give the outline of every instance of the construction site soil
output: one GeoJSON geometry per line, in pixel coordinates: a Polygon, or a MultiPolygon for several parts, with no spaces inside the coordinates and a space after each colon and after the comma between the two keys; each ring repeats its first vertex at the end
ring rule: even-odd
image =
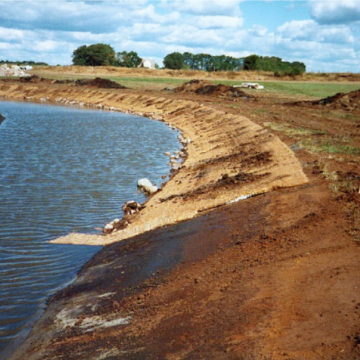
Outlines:
{"type": "Polygon", "coordinates": [[[99,77],[87,79],[69,80],[55,80],[47,78],[40,77],[36,75],[30,75],[32,76],[21,77],[18,81],[25,83],[33,83],[37,84],[41,83],[56,84],[75,84],[81,86],[91,86],[99,88],[125,89],[125,87],[111,80],[107,79],[99,78],[99,77]]]}
{"type": "Polygon", "coordinates": [[[248,94],[237,88],[230,86],[221,84],[215,85],[212,82],[204,80],[199,80],[195,79],[183,84],[183,85],[174,89],[175,93],[182,93],[186,92],[193,93],[201,95],[206,95],[219,97],[230,98],[237,98],[239,97],[248,98],[252,96],[248,94]]]}
{"type": "MultiPolygon", "coordinates": [[[[338,359],[351,360],[360,359],[360,169],[360,108],[336,106],[338,98],[309,103],[309,99],[301,99],[302,103],[288,97],[248,90],[237,98],[183,91],[148,91],[134,93],[129,89],[122,89],[120,98],[136,107],[137,103],[162,104],[163,115],[188,132],[192,131],[185,168],[174,175],[161,192],[148,201],[161,215],[161,207],[170,213],[199,202],[205,207],[195,217],[151,230],[123,240],[110,235],[113,243],[106,246],[83,267],[74,283],[57,293],[49,300],[44,315],[37,321],[25,342],[14,351],[10,359],[95,359],[228,359],[249,360],[338,359]],[[281,162],[295,155],[297,160],[286,163],[294,171],[302,171],[307,176],[285,177],[289,182],[277,182],[273,169],[282,169],[281,162]],[[255,131],[262,141],[252,136],[253,145],[240,143],[245,129],[238,135],[232,126],[237,126],[240,118],[245,121],[250,132],[255,131]],[[263,191],[243,200],[229,204],[229,194],[259,185],[263,191]],[[208,146],[204,138],[213,140],[208,159],[197,153],[208,146]],[[238,147],[220,147],[225,140],[238,142],[238,147]],[[167,114],[165,105],[172,107],[180,102],[183,106],[167,114]],[[286,157],[276,161],[277,150],[285,151],[286,157]],[[205,113],[202,109],[211,109],[211,117],[204,119],[205,113]],[[224,196],[224,201],[216,202],[217,196],[224,196]],[[237,166],[243,161],[244,172],[237,166]],[[264,187],[267,180],[274,185],[264,187]],[[205,206],[212,196],[210,207],[205,206]],[[292,151],[286,152],[281,144],[292,151]],[[196,114],[186,122],[191,113],[196,114]]],[[[48,83],[35,85],[8,81],[0,83],[0,96],[11,99],[28,98],[32,101],[43,99],[46,93],[76,93],[71,87],[82,89],[87,87],[48,83]]],[[[118,89],[107,89],[97,95],[103,104],[104,98],[115,99],[118,89]]],[[[348,95],[350,103],[358,103],[359,93],[348,95]]],[[[77,100],[90,97],[90,93],[78,93],[77,100]]]]}
{"type": "Polygon", "coordinates": [[[346,110],[351,111],[360,107],[360,90],[356,90],[348,93],[338,93],[332,96],[327,97],[323,99],[313,101],[301,102],[298,104],[303,105],[321,105],[326,106],[333,109],[342,109],[346,110]]]}

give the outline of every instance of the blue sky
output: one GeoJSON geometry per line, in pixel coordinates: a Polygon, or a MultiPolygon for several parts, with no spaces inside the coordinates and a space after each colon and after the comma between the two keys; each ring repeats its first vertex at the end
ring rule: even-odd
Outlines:
{"type": "Polygon", "coordinates": [[[308,71],[321,72],[360,72],[360,0],[294,1],[193,0],[166,0],[150,1],[146,0],[88,1],[0,0],[0,60],[32,60],[64,65],[71,64],[71,54],[78,46],[99,43],[110,44],[117,52],[134,50],[143,58],[153,58],[160,66],[164,57],[173,51],[199,53],[208,53],[214,55],[226,54],[237,57],[242,57],[252,54],[267,56],[277,56],[287,61],[304,61],[308,71]]]}

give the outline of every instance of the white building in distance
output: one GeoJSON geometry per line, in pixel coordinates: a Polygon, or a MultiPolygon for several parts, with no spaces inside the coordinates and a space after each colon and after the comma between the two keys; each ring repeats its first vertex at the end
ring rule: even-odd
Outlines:
{"type": "Polygon", "coordinates": [[[151,69],[155,69],[155,61],[151,59],[142,59],[142,61],[140,65],[138,66],[141,67],[151,69]]]}

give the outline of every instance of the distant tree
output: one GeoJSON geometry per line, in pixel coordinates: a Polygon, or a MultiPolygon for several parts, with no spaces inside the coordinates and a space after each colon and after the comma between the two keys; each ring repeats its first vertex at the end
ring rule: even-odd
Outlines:
{"type": "Polygon", "coordinates": [[[305,64],[301,62],[296,61],[292,63],[292,74],[295,75],[299,75],[306,72],[306,66],[305,64]]]}
{"type": "Polygon", "coordinates": [[[142,60],[138,55],[137,52],[132,51],[128,52],[124,51],[123,52],[119,52],[116,54],[116,58],[119,66],[124,67],[133,68],[137,67],[141,64],[142,60]]]}
{"type": "Polygon", "coordinates": [[[266,57],[259,56],[254,54],[244,58],[244,70],[255,70],[270,71],[274,72],[274,76],[286,76],[284,75],[294,76],[299,75],[306,72],[306,67],[304,63],[296,61],[292,62],[283,61],[281,58],[272,56],[273,57],[266,57]]]}
{"type": "Polygon", "coordinates": [[[73,53],[72,57],[73,57],[72,61],[74,65],[78,65],[83,66],[89,65],[88,62],[88,58],[89,58],[88,54],[88,50],[86,45],[84,45],[77,48],[77,49],[73,51],[73,53]]]}
{"type": "Polygon", "coordinates": [[[89,66],[103,66],[116,65],[115,50],[109,45],[100,43],[88,46],[85,45],[81,46],[74,51],[72,56],[74,65],[89,66]]]}
{"type": "Polygon", "coordinates": [[[165,57],[163,61],[165,68],[179,70],[177,69],[182,69],[184,66],[184,58],[182,54],[178,52],[174,52],[170,54],[169,54],[165,57]]]}
{"type": "Polygon", "coordinates": [[[4,60],[0,60],[0,64],[5,64],[22,65],[35,65],[44,66],[48,66],[48,64],[44,62],[26,61],[14,61],[4,60]]]}
{"type": "Polygon", "coordinates": [[[258,68],[257,64],[260,59],[261,58],[257,55],[254,54],[244,58],[244,70],[258,70],[258,68]]]}
{"type": "Polygon", "coordinates": [[[185,68],[193,70],[194,68],[194,56],[193,54],[188,52],[184,52],[183,55],[184,66],[185,68]]]}
{"type": "Polygon", "coordinates": [[[196,70],[215,71],[237,71],[243,69],[243,58],[234,58],[230,56],[223,55],[217,56],[202,53],[200,54],[192,54],[186,51],[183,55],[184,60],[184,64],[183,68],[188,69],[196,70]]]}

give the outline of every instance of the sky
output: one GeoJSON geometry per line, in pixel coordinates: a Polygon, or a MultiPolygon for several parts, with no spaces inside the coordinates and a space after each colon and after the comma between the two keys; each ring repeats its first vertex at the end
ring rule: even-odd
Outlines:
{"type": "Polygon", "coordinates": [[[257,1],[252,0],[120,0],[116,1],[28,0],[21,1],[11,0],[0,1],[0,60],[27,60],[42,61],[52,65],[71,65],[73,51],[80,46],[102,43],[111,45],[116,52],[129,51],[136,51],[140,57],[154,59],[161,67],[163,58],[169,53],[176,52],[207,53],[213,55],[228,55],[236,57],[243,57],[253,54],[264,56],[277,56],[286,61],[303,61],[310,72],[360,72],[360,0],[257,1]]]}

